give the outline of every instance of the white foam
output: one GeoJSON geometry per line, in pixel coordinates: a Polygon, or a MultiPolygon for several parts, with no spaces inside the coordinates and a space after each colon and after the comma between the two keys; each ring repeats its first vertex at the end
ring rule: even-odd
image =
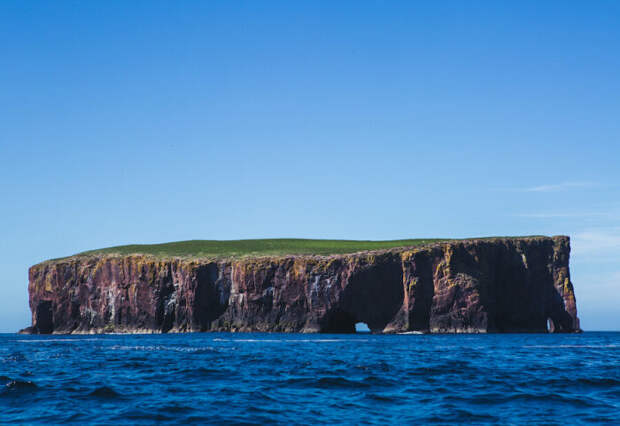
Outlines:
{"type": "Polygon", "coordinates": [[[263,342],[272,343],[316,343],[314,342],[321,343],[349,342],[351,341],[358,342],[367,342],[369,339],[227,339],[217,338],[212,341],[223,342],[238,342],[259,343],[263,342]]]}
{"type": "Polygon", "coordinates": [[[60,342],[66,342],[77,343],[85,341],[94,341],[101,340],[103,339],[95,338],[82,338],[70,339],[68,338],[64,339],[60,338],[56,338],[54,339],[32,339],[16,340],[16,342],[23,343],[37,343],[60,342]]]}
{"type": "Polygon", "coordinates": [[[601,348],[620,348],[620,345],[614,344],[608,344],[606,345],[534,345],[522,346],[525,348],[539,348],[543,349],[564,348],[594,348],[592,349],[601,348]]]}
{"type": "Polygon", "coordinates": [[[217,351],[217,349],[213,347],[192,347],[170,346],[155,345],[149,346],[133,346],[119,345],[115,345],[108,348],[113,350],[132,351],[169,351],[186,352],[211,351],[217,351]]]}

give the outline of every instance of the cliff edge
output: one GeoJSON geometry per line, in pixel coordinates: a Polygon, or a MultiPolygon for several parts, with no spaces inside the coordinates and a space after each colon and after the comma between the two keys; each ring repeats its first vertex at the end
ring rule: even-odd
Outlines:
{"type": "Polygon", "coordinates": [[[569,272],[570,243],[567,236],[442,241],[413,247],[402,247],[334,255],[290,255],[213,258],[167,257],[139,254],[92,253],[44,262],[29,268],[29,301],[32,314],[32,326],[22,331],[27,333],[178,332],[203,331],[328,332],[354,332],[356,323],[364,321],[373,332],[406,332],[415,331],[436,333],[487,332],[579,332],[575,295],[569,272]]]}

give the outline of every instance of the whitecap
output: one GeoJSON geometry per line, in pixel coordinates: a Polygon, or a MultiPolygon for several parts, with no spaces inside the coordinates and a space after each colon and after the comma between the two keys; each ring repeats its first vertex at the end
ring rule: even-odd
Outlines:
{"type": "Polygon", "coordinates": [[[216,338],[212,341],[221,342],[227,342],[260,343],[264,342],[269,343],[326,343],[349,342],[367,342],[369,339],[228,339],[216,338]]]}
{"type": "Polygon", "coordinates": [[[95,338],[78,338],[74,339],[66,338],[64,339],[60,338],[56,338],[54,339],[30,339],[16,340],[16,342],[23,343],[37,343],[60,342],[66,342],[77,343],[85,341],[94,341],[101,340],[103,339],[95,338]]]}
{"type": "Polygon", "coordinates": [[[612,344],[607,344],[605,345],[531,345],[523,346],[523,348],[533,348],[548,349],[559,348],[563,349],[568,348],[590,348],[594,349],[601,348],[620,348],[620,345],[612,344]]]}

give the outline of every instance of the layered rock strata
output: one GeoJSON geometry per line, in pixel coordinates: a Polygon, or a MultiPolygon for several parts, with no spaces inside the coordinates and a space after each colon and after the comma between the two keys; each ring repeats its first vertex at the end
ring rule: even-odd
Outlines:
{"type": "Polygon", "coordinates": [[[24,331],[33,333],[170,332],[214,331],[307,332],[339,333],[354,332],[356,323],[363,322],[374,332],[394,333],[415,331],[436,333],[485,332],[573,332],[579,330],[575,296],[569,273],[569,237],[506,238],[453,241],[415,247],[326,256],[288,256],[227,259],[158,258],[145,255],[85,255],[44,262],[29,269],[29,298],[33,325],[24,331]]]}

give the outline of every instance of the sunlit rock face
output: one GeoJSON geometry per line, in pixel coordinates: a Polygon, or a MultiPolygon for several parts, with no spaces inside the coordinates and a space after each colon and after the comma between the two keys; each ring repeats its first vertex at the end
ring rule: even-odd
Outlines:
{"type": "Polygon", "coordinates": [[[569,237],[502,238],[446,242],[417,247],[328,256],[285,256],[221,260],[169,258],[165,259],[139,255],[120,256],[116,255],[82,256],[41,263],[29,269],[29,296],[33,325],[24,331],[35,333],[166,332],[206,331],[320,332],[353,333],[356,323],[366,323],[372,332],[413,332],[450,333],[473,332],[574,332],[579,330],[575,297],[569,273],[569,237]]]}

